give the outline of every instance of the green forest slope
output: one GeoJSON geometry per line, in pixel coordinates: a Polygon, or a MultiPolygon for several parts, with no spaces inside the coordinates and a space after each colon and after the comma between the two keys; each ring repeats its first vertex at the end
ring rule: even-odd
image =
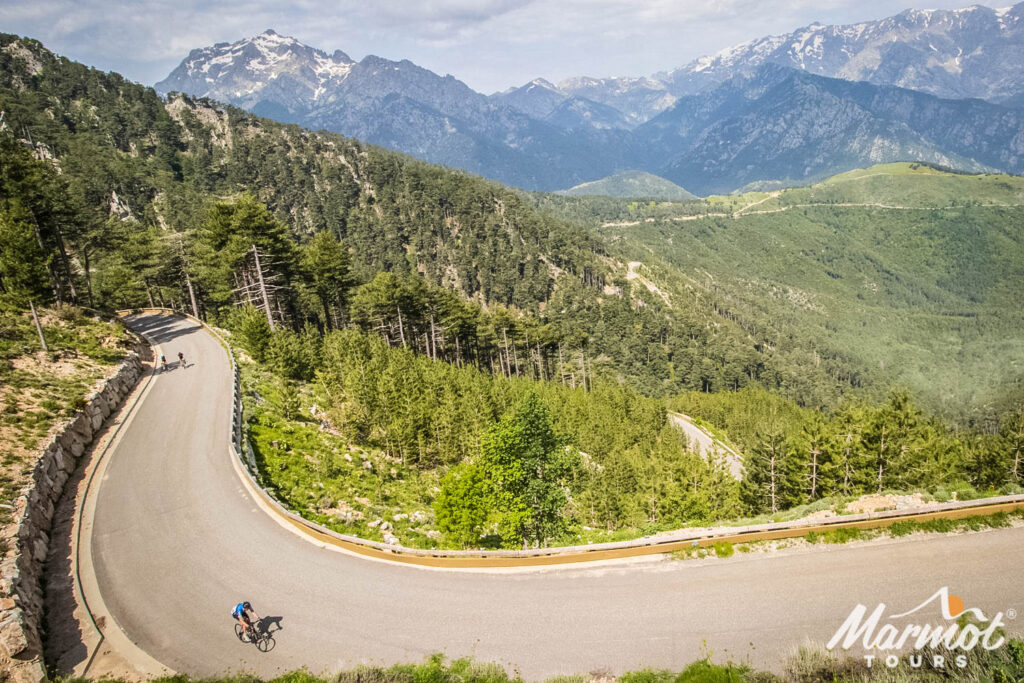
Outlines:
{"type": "Polygon", "coordinates": [[[820,356],[843,355],[871,379],[866,382],[877,388],[899,383],[910,388],[930,408],[961,420],[981,420],[1019,399],[1024,361],[1024,312],[1018,300],[1024,289],[1024,179],[1002,175],[960,175],[917,164],[892,164],[846,173],[811,187],[677,204],[604,206],[588,214],[568,204],[560,208],[642,263],[649,280],[690,300],[711,296],[720,311],[757,336],[809,350],[808,366],[815,366],[820,356]]]}
{"type": "MultiPolygon", "coordinates": [[[[513,320],[525,315],[546,327],[544,344],[502,328],[502,344],[516,360],[534,347],[548,365],[575,365],[575,374],[606,374],[652,394],[667,395],[678,391],[736,389],[754,382],[808,401],[830,402],[865,383],[863,370],[839,354],[806,365],[809,352],[737,324],[712,295],[688,301],[670,300],[632,275],[624,251],[563,218],[538,210],[527,196],[500,185],[331,134],[309,132],[211,102],[180,97],[165,103],[150,89],[53,55],[36,41],[0,35],[0,108],[5,114],[4,157],[11,166],[5,196],[16,196],[27,184],[18,178],[38,175],[37,190],[21,199],[40,227],[40,258],[49,270],[36,294],[104,307],[164,303],[191,307],[190,284],[200,313],[216,321],[238,301],[235,291],[246,283],[232,280],[252,244],[265,251],[263,263],[273,266],[283,324],[297,329],[308,323],[323,328],[347,324],[342,287],[324,301],[325,282],[300,263],[301,251],[313,244],[312,235],[328,234],[341,241],[350,265],[350,284],[369,281],[380,271],[415,276],[489,309],[506,309],[513,320]],[[266,208],[283,230],[237,230],[227,259],[218,258],[233,217],[209,220],[215,202],[247,195],[266,208]]],[[[250,202],[238,216],[264,219],[250,202]]]]}

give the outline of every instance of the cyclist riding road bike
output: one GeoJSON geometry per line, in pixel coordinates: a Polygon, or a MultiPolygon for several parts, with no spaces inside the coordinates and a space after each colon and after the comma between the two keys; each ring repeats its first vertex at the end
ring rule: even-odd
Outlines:
{"type": "Polygon", "coordinates": [[[261,618],[253,609],[250,602],[245,601],[236,605],[232,611],[232,616],[240,623],[247,632],[251,632],[252,635],[256,635],[255,624],[259,622],[261,618]]]}

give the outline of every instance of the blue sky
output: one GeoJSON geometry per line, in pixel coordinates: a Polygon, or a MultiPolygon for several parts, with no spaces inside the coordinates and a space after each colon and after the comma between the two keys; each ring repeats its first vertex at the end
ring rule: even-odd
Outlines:
{"type": "MultiPolygon", "coordinates": [[[[35,37],[58,53],[105,70],[117,71],[129,78],[150,85],[166,76],[192,48],[239,40],[269,28],[330,52],[339,48],[357,60],[371,53],[391,59],[407,59],[441,74],[449,73],[488,94],[541,76],[555,82],[569,76],[646,75],[678,67],[699,56],[764,35],[787,32],[815,21],[827,24],[849,23],[886,17],[908,8],[957,8],[970,3],[965,0],[621,0],[386,0],[325,2],[316,0],[67,0],[0,0],[0,31],[35,37]]],[[[1006,0],[980,3],[996,7],[1013,4],[1006,0]]]]}

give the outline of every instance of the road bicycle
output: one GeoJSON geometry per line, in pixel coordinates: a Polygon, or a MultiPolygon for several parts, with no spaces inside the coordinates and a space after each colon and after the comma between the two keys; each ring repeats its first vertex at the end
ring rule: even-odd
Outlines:
{"type": "Polygon", "coordinates": [[[234,626],[236,636],[242,642],[254,644],[260,652],[269,652],[277,643],[268,631],[259,628],[259,623],[250,625],[248,629],[244,628],[241,623],[236,622],[234,626]]]}

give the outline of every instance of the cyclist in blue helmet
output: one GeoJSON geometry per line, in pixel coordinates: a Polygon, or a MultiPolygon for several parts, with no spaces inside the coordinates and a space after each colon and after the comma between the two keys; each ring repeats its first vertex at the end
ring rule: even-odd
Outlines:
{"type": "Polygon", "coordinates": [[[255,624],[259,622],[261,618],[253,609],[251,603],[247,601],[243,601],[235,606],[232,612],[232,616],[240,623],[246,631],[251,631],[255,636],[255,624]]]}

